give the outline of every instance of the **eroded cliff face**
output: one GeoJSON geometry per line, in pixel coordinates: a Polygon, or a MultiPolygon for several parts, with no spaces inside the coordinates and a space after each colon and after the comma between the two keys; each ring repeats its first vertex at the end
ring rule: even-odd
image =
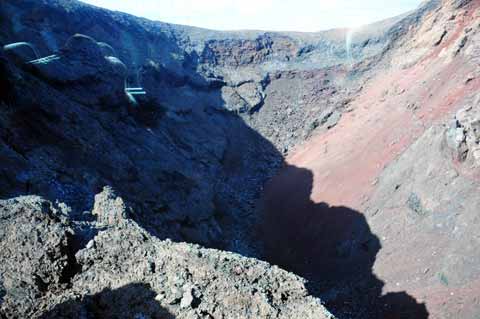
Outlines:
{"type": "Polygon", "coordinates": [[[319,318],[331,316],[313,296],[320,297],[339,318],[466,318],[478,316],[478,302],[470,297],[477,288],[475,240],[478,180],[478,50],[479,18],[477,1],[426,1],[414,12],[355,30],[334,30],[310,34],[251,31],[221,32],[154,22],[72,1],[6,1],[0,3],[1,84],[0,107],[0,211],[5,231],[0,236],[5,262],[0,267],[0,314],[8,318],[102,317],[255,318],[319,318]],[[308,291],[302,279],[256,260],[176,242],[184,241],[270,261],[309,279],[308,291]]]}

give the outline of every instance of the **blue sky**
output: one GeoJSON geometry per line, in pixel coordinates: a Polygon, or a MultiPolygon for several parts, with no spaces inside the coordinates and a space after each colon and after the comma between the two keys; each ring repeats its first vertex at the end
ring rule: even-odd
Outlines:
{"type": "Polygon", "coordinates": [[[316,31],[340,27],[353,27],[401,14],[415,8],[420,4],[421,0],[398,0],[394,1],[376,0],[82,0],[86,2],[98,6],[125,12],[155,20],[221,30],[253,29],[279,31],[316,31]]]}

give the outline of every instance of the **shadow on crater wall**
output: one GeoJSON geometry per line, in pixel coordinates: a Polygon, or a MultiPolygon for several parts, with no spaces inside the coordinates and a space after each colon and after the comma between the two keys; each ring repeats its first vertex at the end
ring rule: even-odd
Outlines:
{"type": "Polygon", "coordinates": [[[381,245],[377,236],[373,234],[363,214],[347,207],[337,207],[324,203],[315,203],[310,198],[313,185],[313,173],[306,169],[288,165],[274,178],[268,183],[262,202],[265,220],[260,232],[265,243],[267,259],[272,263],[277,264],[310,280],[310,292],[326,300],[326,307],[339,318],[369,318],[402,319],[406,318],[425,319],[429,317],[425,304],[420,304],[405,292],[391,293],[382,296],[383,282],[374,275],[372,268],[381,245]]]}
{"type": "MultiPolygon", "coordinates": [[[[245,220],[257,220],[247,202],[253,201],[272,168],[283,160],[282,156],[270,142],[243,122],[239,116],[225,110],[218,79],[211,81],[197,73],[199,56],[189,55],[162,34],[145,34],[145,26],[133,24],[127,27],[101,16],[97,22],[89,7],[82,15],[65,16],[61,11],[41,13],[58,33],[50,35],[59,45],[75,32],[86,33],[97,40],[117,45],[120,58],[128,63],[134,53],[142,52],[134,64],[141,69],[143,85],[161,111],[153,124],[137,119],[152,118],[152,108],[146,108],[146,115],[125,106],[107,111],[96,106],[73,103],[59,92],[62,88],[44,82],[33,75],[10,67],[9,62],[0,56],[0,84],[11,92],[1,94],[0,127],[0,199],[29,194],[39,194],[53,201],[58,200],[74,208],[71,218],[83,218],[82,209],[91,209],[93,197],[106,185],[110,185],[130,204],[136,208],[134,219],[153,234],[161,238],[194,242],[207,246],[226,249],[246,255],[246,249],[227,243],[215,242],[219,238],[233,241],[234,235],[228,233],[228,225],[253,226],[245,220]],[[123,43],[121,35],[129,34],[137,46],[134,51],[130,42],[123,43]],[[204,234],[220,225],[224,233],[204,234]],[[151,57],[148,43],[161,50],[151,57]],[[184,61],[177,61],[170,56],[181,56],[184,61]],[[18,74],[22,79],[22,87],[17,84],[18,74]],[[151,59],[159,63],[147,63],[151,59]]],[[[290,166],[270,182],[265,198],[265,217],[261,236],[266,246],[267,260],[305,277],[315,284],[310,287],[312,293],[325,298],[328,308],[342,319],[342,314],[353,313],[349,318],[428,318],[426,307],[404,292],[382,295],[383,282],[371,272],[376,255],[381,248],[378,238],[372,233],[362,214],[346,207],[332,207],[325,203],[314,203],[310,199],[314,175],[308,170],[290,166]],[[330,297],[330,293],[343,284],[353,288],[330,297]]],[[[97,295],[85,297],[81,302],[73,301],[60,305],[44,318],[69,318],[67,310],[88,311],[102,317],[110,312],[122,315],[114,305],[128,305],[134,300],[162,318],[172,318],[153,301],[153,292],[146,286],[134,284],[113,291],[105,290],[97,295]]],[[[9,33],[7,39],[17,42],[21,38],[31,41],[43,50],[44,55],[51,54],[38,32],[25,28],[22,34],[9,33]]],[[[81,96],[89,91],[71,89],[81,96]]],[[[9,19],[4,19],[5,30],[9,30],[9,19]]]]}
{"type": "MultiPolygon", "coordinates": [[[[251,228],[253,205],[264,182],[282,161],[282,156],[270,142],[246,124],[239,115],[226,109],[220,86],[221,80],[208,78],[197,72],[200,56],[183,51],[172,39],[160,35],[154,40],[162,43],[178,56],[178,61],[168,61],[169,55],[157,57],[147,55],[139,68],[142,84],[148,95],[134,107],[126,98],[122,78],[118,79],[103,71],[103,64],[95,64],[96,56],[90,56],[87,50],[65,54],[60,51],[56,58],[41,64],[39,68],[17,63],[0,51],[0,83],[11,91],[0,96],[0,199],[33,194],[64,203],[71,207],[70,218],[82,221],[93,217],[82,212],[91,210],[95,194],[100,193],[105,185],[111,186],[133,209],[131,217],[158,238],[198,243],[205,246],[230,250],[253,257],[255,247],[234,244],[242,241],[247,235],[240,233],[251,228]],[[124,97],[120,104],[108,105],[109,99],[95,103],[98,92],[113,90],[124,97]],[[88,77],[65,81],[60,70],[65,70],[74,74],[81,74],[84,68],[96,76],[95,82],[88,77]]],[[[89,34],[87,48],[97,49],[98,41],[114,43],[110,38],[89,34]]],[[[122,42],[114,48],[119,52],[127,51],[122,42]]],[[[140,26],[132,26],[131,32],[135,34],[141,31],[140,26]]],[[[70,21],[53,22],[59,28],[70,21]]],[[[76,41],[84,41],[87,37],[75,36],[76,41]]],[[[43,40],[33,38],[32,43],[36,45],[43,40]]],[[[56,41],[60,44],[64,33],[56,41]]],[[[44,55],[55,53],[39,51],[44,55]]]]}
{"type": "MultiPolygon", "coordinates": [[[[102,112],[72,103],[66,112],[64,105],[48,96],[49,85],[41,84],[44,90],[31,91],[31,95],[25,95],[13,85],[13,99],[1,98],[10,106],[3,119],[6,124],[0,132],[5,165],[0,190],[0,197],[9,197],[32,193],[42,195],[53,201],[58,199],[76,208],[88,207],[91,203],[86,202],[105,185],[111,185],[129,202],[142,202],[148,205],[132,218],[157,237],[191,241],[244,254],[245,250],[225,242],[220,244],[213,241],[219,234],[205,238],[208,228],[201,229],[200,212],[205,212],[205,191],[216,196],[210,200],[215,204],[215,217],[221,226],[235,225],[247,219],[236,208],[241,201],[253,200],[256,195],[246,193],[239,197],[237,190],[258,190],[266,177],[269,163],[282,161],[282,156],[268,140],[246,125],[241,118],[222,109],[223,102],[219,90],[205,81],[201,89],[186,82],[178,88],[163,77],[155,79],[156,69],[150,69],[151,75],[148,85],[167,95],[157,95],[158,103],[169,100],[173,116],[160,118],[158,126],[149,128],[142,123],[133,123],[128,113],[102,112]],[[186,93],[191,99],[188,104],[198,108],[186,110],[175,104],[186,93]],[[76,137],[97,142],[96,148],[79,147],[76,137]],[[204,165],[217,159],[221,167],[216,176],[204,165]],[[42,152],[49,152],[50,164],[41,169],[32,169],[45,164],[41,160],[42,152]],[[12,124],[18,114],[31,114],[12,124]],[[70,120],[74,116],[93,120],[89,121],[70,120]],[[211,156],[221,150],[221,159],[211,156]],[[20,178],[25,171],[30,172],[28,178],[20,178]],[[43,103],[31,103],[38,96],[43,103]],[[123,144],[112,144],[112,139],[123,144]]],[[[267,260],[305,277],[312,282],[311,292],[327,300],[327,307],[339,317],[348,312],[355,314],[355,318],[428,318],[427,308],[405,293],[398,293],[381,296],[382,283],[372,272],[375,256],[381,247],[378,238],[372,233],[363,215],[346,207],[332,207],[325,203],[316,204],[310,200],[313,176],[308,170],[290,166],[270,182],[265,198],[265,219],[262,231],[267,253],[267,260]],[[353,289],[346,291],[339,291],[335,297],[329,297],[329,293],[343,284],[353,289]]],[[[105,300],[102,307],[110,308],[109,300],[116,295],[108,291],[95,297],[88,297],[83,305],[73,304],[74,308],[90,307],[100,300],[105,300]]],[[[7,73],[1,78],[11,84],[12,74],[7,73]]],[[[24,74],[25,78],[39,84],[37,79],[24,74]]]]}

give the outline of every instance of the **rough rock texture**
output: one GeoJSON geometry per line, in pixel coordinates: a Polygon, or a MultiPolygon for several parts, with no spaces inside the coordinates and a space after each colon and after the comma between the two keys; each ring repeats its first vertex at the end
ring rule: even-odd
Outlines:
{"type": "Polygon", "coordinates": [[[130,220],[118,215],[116,224],[105,227],[101,215],[106,214],[116,214],[122,209],[121,198],[112,196],[112,189],[106,188],[95,199],[94,213],[98,213],[98,220],[91,225],[99,231],[86,246],[76,248],[72,240],[75,234],[62,210],[55,205],[37,196],[27,196],[0,201],[1,231],[0,235],[2,264],[0,270],[5,293],[0,313],[7,318],[241,318],[291,318],[297,316],[304,318],[331,318],[317,299],[309,296],[301,278],[260,261],[188,244],[178,244],[157,239],[130,220]]]}
{"type": "Polygon", "coordinates": [[[16,318],[23,317],[35,310],[36,303],[47,293],[53,291],[61,291],[67,287],[76,267],[74,253],[72,249],[73,231],[66,223],[61,221],[61,211],[51,203],[37,196],[26,196],[0,202],[0,218],[1,222],[0,239],[1,250],[0,255],[2,262],[0,268],[0,275],[6,295],[2,298],[1,313],[8,318],[16,318]]]}
{"type": "MultiPolygon", "coordinates": [[[[367,63],[388,48],[393,40],[408,29],[413,20],[421,16],[427,9],[380,22],[370,26],[349,30],[345,29],[305,34],[292,32],[281,33],[256,31],[234,32],[221,32],[155,22],[97,8],[74,1],[28,1],[4,1],[1,5],[1,11],[4,17],[1,37],[3,42],[9,43],[19,39],[27,39],[36,46],[42,56],[47,56],[61,49],[72,34],[79,32],[111,46],[128,68],[127,85],[133,87],[142,86],[146,88],[149,96],[169,110],[188,112],[192,105],[205,105],[227,109],[240,114],[242,118],[281,150],[288,149],[301,142],[316,127],[328,128],[331,124],[323,125],[325,116],[343,105],[364,81],[359,76],[344,76],[358,63],[367,63]],[[285,94],[281,102],[272,90],[283,89],[286,84],[289,92],[304,87],[305,98],[285,94]],[[308,93],[313,81],[321,77],[326,81],[330,81],[328,85],[316,84],[316,92],[325,86],[325,91],[312,94],[318,98],[311,100],[308,93]],[[268,84],[278,78],[282,78],[268,90],[268,84]],[[272,130],[271,123],[275,125],[283,134],[272,130]]],[[[362,73],[363,68],[355,69],[353,73],[362,73]]],[[[433,6],[430,1],[424,6],[429,8],[433,6]]]]}
{"type": "Polygon", "coordinates": [[[467,105],[465,108],[458,110],[453,121],[452,119],[451,125],[447,133],[447,142],[454,152],[457,160],[462,161],[468,160],[477,166],[480,165],[480,101],[478,100],[479,96],[478,95],[471,105],[467,105]]]}
{"type": "Polygon", "coordinates": [[[112,226],[120,226],[127,219],[128,215],[126,206],[122,199],[115,194],[114,190],[110,187],[106,186],[101,193],[95,195],[95,200],[93,209],[92,214],[97,216],[97,221],[102,224],[112,226]]]}

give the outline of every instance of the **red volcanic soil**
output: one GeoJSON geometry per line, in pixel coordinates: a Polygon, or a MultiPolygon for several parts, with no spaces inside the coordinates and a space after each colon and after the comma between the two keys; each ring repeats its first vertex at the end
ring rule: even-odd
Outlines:
{"type": "Polygon", "coordinates": [[[365,89],[352,105],[353,111],[344,115],[338,125],[324,134],[314,137],[287,158],[288,164],[309,169],[314,173],[314,185],[311,197],[316,202],[323,201],[336,205],[344,205],[360,209],[363,202],[374,188],[375,180],[387,165],[396,158],[422,134],[427,127],[453,113],[462,106],[457,103],[466,96],[477,91],[480,86],[479,80],[472,81],[468,85],[460,84],[467,76],[469,70],[462,67],[461,62],[458,61],[436,73],[429,64],[423,63],[405,71],[398,71],[378,78],[365,89]],[[421,108],[413,111],[408,107],[414,103],[421,108]],[[412,87],[412,83],[419,84],[412,87]]]}
{"type": "MultiPolygon", "coordinates": [[[[416,242],[418,250],[410,256],[396,254],[394,258],[382,258],[382,264],[374,266],[377,253],[382,249],[388,250],[388,244],[372,232],[368,219],[363,213],[376,189],[378,180],[385,168],[391,165],[433,125],[447,122],[459,108],[464,106],[465,99],[480,90],[480,79],[464,82],[472,70],[471,65],[460,56],[450,59],[441,57],[441,52],[456,43],[467,25],[471,24],[480,5],[480,1],[473,1],[446,40],[430,52],[415,65],[405,69],[377,70],[377,76],[369,81],[350,106],[351,112],[345,113],[337,126],[324,133],[313,137],[294,151],[287,159],[287,166],[267,184],[264,196],[265,226],[263,230],[268,258],[273,262],[319,282],[323,293],[335,286],[335,282],[360,277],[369,278],[373,291],[373,297],[378,298],[389,291],[405,291],[405,303],[416,308],[411,316],[404,316],[399,312],[387,315],[383,312],[376,317],[387,318],[470,318],[476,314],[469,304],[475,301],[459,302],[470,296],[480,296],[480,278],[462,287],[447,287],[440,285],[399,285],[392,274],[404,272],[422,272],[430,266],[418,262],[423,249],[427,252],[432,242],[438,245],[449,245],[443,238],[425,237],[411,238],[398,227],[396,234],[386,233],[395,240],[416,242]],[[442,313],[446,302],[456,296],[458,304],[452,305],[448,316],[442,313]],[[420,302],[425,302],[429,317],[420,302]],[[381,273],[374,274],[374,268],[381,273]]],[[[380,226],[388,229],[388,215],[380,226]]]]}

